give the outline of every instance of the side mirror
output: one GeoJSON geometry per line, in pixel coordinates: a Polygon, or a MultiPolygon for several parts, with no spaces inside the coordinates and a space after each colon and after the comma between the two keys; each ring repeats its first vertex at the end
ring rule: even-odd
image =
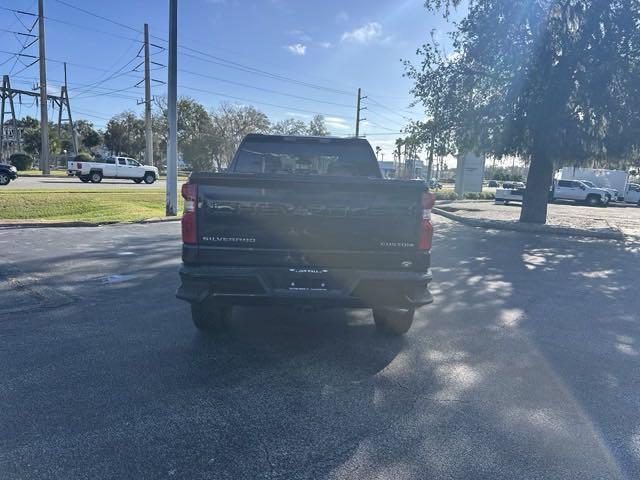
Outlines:
{"type": "Polygon", "coordinates": [[[586,187],[584,185],[580,185],[582,186],[580,187],[582,190],[586,190],[586,187]]]}

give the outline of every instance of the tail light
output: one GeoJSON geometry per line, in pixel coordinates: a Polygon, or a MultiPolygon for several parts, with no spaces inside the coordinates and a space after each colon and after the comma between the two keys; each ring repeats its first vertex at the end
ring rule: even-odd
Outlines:
{"type": "Polygon", "coordinates": [[[78,162],[77,165],[77,169],[82,169],[82,163],[78,162]]]}
{"type": "Polygon", "coordinates": [[[435,193],[427,192],[422,195],[422,213],[420,221],[420,232],[418,245],[418,249],[423,250],[430,250],[432,246],[433,230],[433,226],[431,220],[431,210],[435,204],[435,193]]]}
{"type": "Polygon", "coordinates": [[[186,183],[182,185],[181,193],[184,200],[184,210],[181,222],[182,230],[182,239],[184,244],[197,244],[196,216],[197,208],[197,184],[186,183]]]}

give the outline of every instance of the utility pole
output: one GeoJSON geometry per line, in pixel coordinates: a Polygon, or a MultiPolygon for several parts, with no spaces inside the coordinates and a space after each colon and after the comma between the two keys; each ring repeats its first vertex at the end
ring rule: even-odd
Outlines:
{"type": "Polygon", "coordinates": [[[14,96],[19,95],[11,88],[10,80],[8,75],[4,75],[3,77],[1,97],[2,97],[0,117],[0,161],[2,161],[4,154],[4,145],[5,141],[4,136],[4,122],[6,106],[6,99],[8,99],[12,117],[13,133],[15,137],[14,141],[17,141],[18,151],[21,151],[21,136],[18,128],[14,102],[13,100],[14,96]]]}
{"type": "MultiPolygon", "coordinates": [[[[76,133],[75,127],[73,121],[71,112],[67,80],[67,63],[64,61],[64,100],[66,104],[67,110],[67,115],[70,128],[70,135],[72,140],[73,152],[74,156],[78,156],[78,139],[76,133]]],[[[63,104],[61,99],[61,111],[63,104]]]]}
{"type": "Polygon", "coordinates": [[[356,123],[355,136],[356,138],[359,137],[360,122],[366,120],[366,118],[362,118],[361,119],[360,114],[362,110],[366,110],[367,107],[361,107],[361,100],[365,99],[368,97],[366,96],[361,96],[361,88],[358,88],[357,101],[356,123]]]}
{"type": "Polygon", "coordinates": [[[177,145],[177,0],[170,0],[169,27],[168,98],[168,132],[167,155],[166,203],[166,216],[177,216],[177,154],[178,150],[177,145]]]}
{"type": "Polygon", "coordinates": [[[145,76],[145,137],[146,141],[145,158],[147,165],[153,165],[153,138],[152,127],[151,104],[151,88],[150,65],[150,49],[148,24],[144,23],[144,56],[145,64],[144,68],[145,76]]]}
{"type": "Polygon", "coordinates": [[[49,154],[48,117],[46,66],[45,43],[44,13],[43,0],[38,0],[39,45],[40,95],[40,108],[41,112],[40,119],[41,138],[40,167],[43,175],[50,175],[49,154]]]}

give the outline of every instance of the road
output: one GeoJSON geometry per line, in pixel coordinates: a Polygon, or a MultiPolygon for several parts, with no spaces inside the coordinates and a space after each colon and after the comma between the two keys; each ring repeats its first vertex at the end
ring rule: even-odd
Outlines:
{"type": "Polygon", "coordinates": [[[472,229],[437,217],[434,252],[435,304],[420,311],[413,329],[401,340],[377,336],[368,311],[304,313],[279,309],[236,310],[229,333],[207,340],[193,330],[186,305],[174,299],[179,261],[179,227],[177,223],[72,229],[3,230],[0,234],[0,245],[7,261],[0,265],[0,365],[0,477],[4,479],[219,478],[343,479],[640,479],[640,296],[637,291],[640,266],[638,245],[472,229]]]}
{"type": "MultiPolygon", "coordinates": [[[[100,184],[84,183],[74,177],[20,177],[15,181],[11,182],[8,186],[0,187],[0,193],[7,191],[24,189],[31,190],[35,189],[39,190],[44,189],[84,190],[105,189],[118,189],[122,188],[129,189],[145,188],[166,189],[166,182],[163,180],[159,180],[149,185],[144,183],[136,184],[131,180],[103,179],[100,184]]],[[[180,180],[179,184],[184,183],[180,180]]]]}

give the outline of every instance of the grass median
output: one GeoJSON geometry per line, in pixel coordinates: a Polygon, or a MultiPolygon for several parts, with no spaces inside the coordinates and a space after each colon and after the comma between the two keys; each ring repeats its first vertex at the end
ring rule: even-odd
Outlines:
{"type": "MultiPolygon", "coordinates": [[[[165,216],[165,191],[161,189],[120,189],[116,190],[87,191],[83,190],[62,191],[52,190],[17,190],[0,193],[0,222],[16,223],[21,221],[30,222],[44,222],[77,221],[96,223],[119,222],[129,222],[138,221],[165,216]]],[[[178,211],[182,210],[182,199],[179,198],[178,211]]]]}

